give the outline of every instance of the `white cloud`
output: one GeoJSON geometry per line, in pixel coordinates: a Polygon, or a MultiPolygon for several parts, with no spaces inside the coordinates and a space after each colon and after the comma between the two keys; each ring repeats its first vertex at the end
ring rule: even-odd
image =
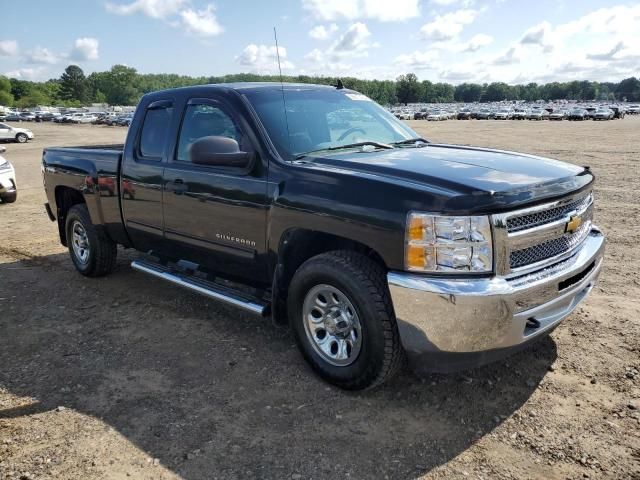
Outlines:
{"type": "Polygon", "coordinates": [[[17,41],[13,40],[4,40],[0,42],[0,56],[17,56],[19,49],[17,41]]]}
{"type": "Polygon", "coordinates": [[[215,13],[215,5],[209,4],[205,9],[196,11],[196,10],[189,8],[180,12],[181,19],[187,31],[195,35],[202,36],[215,36],[220,34],[224,31],[222,27],[218,22],[215,13]]]}
{"type": "Polygon", "coordinates": [[[360,52],[365,51],[368,47],[367,40],[371,34],[365,23],[358,22],[351,25],[340,38],[332,47],[332,51],[338,54],[345,53],[360,52]]]}
{"type": "Polygon", "coordinates": [[[432,69],[436,68],[440,57],[438,50],[429,50],[427,51],[414,51],[413,53],[400,55],[395,59],[394,64],[414,68],[419,70],[422,69],[432,69]]]}
{"type": "Polygon", "coordinates": [[[280,46],[277,51],[275,46],[250,44],[246,46],[241,54],[236,57],[236,62],[245,67],[250,67],[251,71],[268,74],[278,72],[278,51],[280,58],[280,64],[282,69],[293,69],[294,65],[287,59],[287,53],[286,48],[280,46]]]}
{"type": "Polygon", "coordinates": [[[430,3],[441,6],[450,6],[458,3],[463,5],[464,6],[469,6],[476,2],[473,1],[475,0],[430,0],[430,3]]]}
{"type": "Polygon", "coordinates": [[[29,81],[37,80],[42,78],[42,74],[46,71],[46,67],[38,67],[34,68],[23,68],[5,72],[4,75],[9,78],[12,78],[24,80],[31,80],[29,81]]]}
{"type": "Polygon", "coordinates": [[[472,52],[476,51],[483,47],[490,45],[494,40],[492,36],[484,34],[477,34],[472,37],[463,47],[463,51],[472,52]]]}
{"type": "Polygon", "coordinates": [[[197,9],[192,6],[191,0],[137,0],[127,4],[116,4],[109,2],[105,4],[107,11],[120,15],[129,15],[140,13],[154,19],[164,20],[174,27],[183,29],[190,34],[202,37],[212,37],[220,34],[225,30],[218,21],[215,12],[215,5],[208,3],[204,9],[197,9]]]}
{"type": "Polygon", "coordinates": [[[186,4],[186,0],[137,0],[128,4],[116,4],[109,2],[105,4],[107,11],[120,15],[131,15],[137,13],[141,13],[152,18],[159,19],[163,19],[178,13],[181,8],[186,4]]]}
{"type": "Polygon", "coordinates": [[[60,62],[60,56],[50,51],[49,49],[41,47],[36,47],[35,49],[28,51],[25,58],[27,63],[34,64],[54,64],[60,62]]]}
{"type": "Polygon", "coordinates": [[[334,23],[333,23],[325,27],[324,25],[317,25],[312,28],[309,32],[309,36],[314,39],[319,40],[325,40],[331,37],[333,33],[334,33],[338,30],[338,26],[334,23]]]}
{"type": "Polygon", "coordinates": [[[99,57],[99,41],[94,38],[85,37],[76,39],[74,47],[69,56],[70,59],[80,61],[84,61],[97,60],[99,57]]]}
{"type": "Polygon", "coordinates": [[[308,11],[317,19],[323,21],[373,19],[383,22],[401,21],[416,17],[420,15],[419,4],[419,0],[396,0],[392,1],[384,0],[303,0],[303,8],[308,11]]]}
{"type": "Polygon", "coordinates": [[[461,33],[465,26],[474,22],[478,15],[479,11],[471,9],[463,9],[436,16],[434,20],[424,25],[420,31],[422,38],[434,41],[446,41],[454,38],[461,33]]]}
{"type": "Polygon", "coordinates": [[[606,52],[594,54],[587,54],[586,57],[591,60],[605,61],[612,60],[620,52],[626,48],[624,42],[620,41],[614,46],[606,52]]]}
{"type": "Polygon", "coordinates": [[[511,47],[504,53],[495,58],[492,63],[495,65],[509,65],[521,62],[520,61],[519,52],[516,46],[511,47]]]}

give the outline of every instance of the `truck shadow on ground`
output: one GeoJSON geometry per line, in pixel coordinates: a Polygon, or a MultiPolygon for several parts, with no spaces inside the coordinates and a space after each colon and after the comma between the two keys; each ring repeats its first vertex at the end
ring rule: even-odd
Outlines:
{"type": "Polygon", "coordinates": [[[555,343],[549,337],[511,358],[486,367],[457,374],[420,376],[408,372],[374,392],[346,393],[321,382],[305,364],[287,330],[146,277],[128,268],[132,255],[122,251],[116,272],[103,279],[85,279],[74,272],[66,254],[27,258],[0,264],[0,386],[15,395],[33,397],[40,403],[0,410],[0,419],[14,419],[63,406],[99,418],[167,468],[187,479],[222,478],[345,478],[416,478],[451,460],[525,404],[556,357],[555,343]]]}

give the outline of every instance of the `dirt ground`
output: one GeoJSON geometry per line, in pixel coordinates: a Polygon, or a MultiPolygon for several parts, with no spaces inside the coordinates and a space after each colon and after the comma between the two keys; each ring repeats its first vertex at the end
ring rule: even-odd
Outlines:
{"type": "Polygon", "coordinates": [[[0,207],[0,479],[188,479],[307,478],[398,479],[436,478],[457,479],[525,479],[640,478],[640,235],[640,117],[606,122],[514,122],[480,121],[410,122],[421,134],[435,141],[469,144],[524,151],[591,167],[596,174],[596,220],[608,236],[607,259],[600,282],[587,300],[552,335],[516,356],[486,367],[457,374],[419,377],[407,372],[377,391],[353,394],[341,391],[320,381],[303,362],[288,331],[132,271],[129,265],[136,252],[120,251],[117,271],[103,279],[86,279],[77,274],[44,211],[40,161],[43,146],[122,142],[126,131],[120,128],[45,124],[30,125],[38,138],[26,145],[8,144],[7,158],[15,165],[19,187],[18,202],[0,207]]]}

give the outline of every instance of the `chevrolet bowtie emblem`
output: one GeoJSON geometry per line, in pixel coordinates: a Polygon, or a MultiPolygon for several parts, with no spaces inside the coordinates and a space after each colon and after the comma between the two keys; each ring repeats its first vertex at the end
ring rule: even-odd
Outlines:
{"type": "Polygon", "coordinates": [[[582,219],[581,217],[576,215],[577,216],[572,216],[567,223],[565,228],[565,232],[569,232],[572,233],[576,231],[582,224],[582,219]]]}

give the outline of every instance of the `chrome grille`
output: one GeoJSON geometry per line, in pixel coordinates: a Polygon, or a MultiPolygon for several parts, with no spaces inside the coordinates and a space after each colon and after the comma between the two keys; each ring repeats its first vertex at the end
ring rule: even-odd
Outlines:
{"type": "Polygon", "coordinates": [[[532,213],[512,217],[507,219],[507,232],[512,233],[524,230],[556,221],[561,219],[571,212],[585,208],[591,201],[591,192],[582,197],[564,205],[532,213]]]}
{"type": "Polygon", "coordinates": [[[591,228],[591,222],[588,218],[578,230],[573,233],[569,233],[557,238],[526,248],[512,251],[510,255],[510,265],[512,269],[532,264],[558,256],[571,250],[581,243],[587,236],[591,228]]]}

